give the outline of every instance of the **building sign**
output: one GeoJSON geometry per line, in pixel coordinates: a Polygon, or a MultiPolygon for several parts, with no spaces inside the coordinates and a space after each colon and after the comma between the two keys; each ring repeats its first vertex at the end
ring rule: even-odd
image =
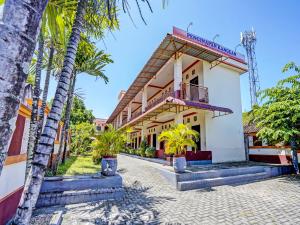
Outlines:
{"type": "Polygon", "coordinates": [[[174,35],[188,39],[210,49],[221,53],[227,56],[235,58],[239,60],[245,61],[245,56],[237,52],[227,48],[219,44],[209,40],[203,38],[191,33],[185,31],[176,27],[173,27],[173,33],[174,35]]]}

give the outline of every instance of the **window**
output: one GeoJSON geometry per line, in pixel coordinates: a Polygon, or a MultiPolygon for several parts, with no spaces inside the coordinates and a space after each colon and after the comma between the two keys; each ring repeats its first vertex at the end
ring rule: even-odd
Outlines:
{"type": "Polygon", "coordinates": [[[192,71],[192,75],[196,74],[195,73],[195,69],[193,70],[192,71]]]}
{"type": "Polygon", "coordinates": [[[187,73],[186,75],[186,80],[190,79],[189,78],[189,75],[187,73]]]}
{"type": "Polygon", "coordinates": [[[190,123],[190,118],[187,118],[187,123],[190,123]]]}
{"type": "Polygon", "coordinates": [[[197,121],[197,116],[194,116],[194,121],[197,121]]]}

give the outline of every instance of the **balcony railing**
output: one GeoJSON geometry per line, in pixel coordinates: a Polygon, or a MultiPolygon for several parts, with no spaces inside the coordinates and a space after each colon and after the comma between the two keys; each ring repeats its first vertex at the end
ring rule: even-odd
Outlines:
{"type": "Polygon", "coordinates": [[[208,88],[206,87],[201,86],[188,83],[183,83],[181,86],[181,98],[185,100],[187,100],[199,102],[208,103],[208,88]]]}
{"type": "Polygon", "coordinates": [[[133,113],[132,113],[130,121],[131,120],[132,120],[137,117],[141,115],[142,113],[142,109],[141,106],[138,110],[133,113]]]}
{"type": "MultiPolygon", "coordinates": [[[[181,89],[178,97],[175,93],[172,88],[170,91],[165,92],[159,97],[152,102],[148,104],[146,108],[145,107],[145,112],[162,102],[169,97],[174,97],[178,98],[182,100],[186,100],[205,103],[208,103],[208,88],[206,87],[201,86],[188,83],[182,83],[181,85],[181,89]]],[[[139,108],[138,110],[133,113],[130,120],[132,120],[143,114],[142,109],[143,108],[139,108]]],[[[123,125],[128,122],[127,121],[123,121],[123,125]]]]}

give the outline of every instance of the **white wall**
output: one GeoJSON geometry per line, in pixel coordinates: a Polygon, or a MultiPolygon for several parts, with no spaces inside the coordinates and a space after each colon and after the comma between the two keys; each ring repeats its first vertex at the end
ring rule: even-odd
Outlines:
{"type": "Polygon", "coordinates": [[[241,104],[240,81],[239,73],[227,68],[223,67],[220,65],[210,69],[210,64],[207,62],[203,62],[203,70],[204,86],[208,87],[209,99],[209,104],[228,108],[232,110],[233,114],[228,115],[215,118],[212,118],[212,112],[205,112],[206,140],[207,150],[212,150],[212,159],[213,163],[217,162],[236,161],[240,161],[245,160],[245,154],[242,121],[242,108],[241,104]]]}
{"type": "Polygon", "coordinates": [[[5,166],[3,168],[0,178],[0,199],[8,195],[24,185],[25,179],[26,160],[21,162],[5,166]]]}
{"type": "Polygon", "coordinates": [[[23,136],[22,138],[22,142],[20,154],[23,154],[27,152],[28,142],[29,137],[30,123],[30,118],[26,118],[25,123],[23,136]]]}

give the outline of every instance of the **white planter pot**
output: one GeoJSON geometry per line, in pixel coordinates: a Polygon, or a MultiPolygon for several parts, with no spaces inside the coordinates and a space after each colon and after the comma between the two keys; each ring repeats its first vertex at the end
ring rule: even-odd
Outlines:
{"type": "Polygon", "coordinates": [[[186,159],[183,155],[183,157],[173,157],[173,167],[175,172],[177,173],[181,173],[185,171],[187,163],[186,164],[186,159]]]}
{"type": "Polygon", "coordinates": [[[101,173],[105,176],[114,176],[116,174],[117,168],[117,158],[103,158],[101,162],[101,173]]]}

